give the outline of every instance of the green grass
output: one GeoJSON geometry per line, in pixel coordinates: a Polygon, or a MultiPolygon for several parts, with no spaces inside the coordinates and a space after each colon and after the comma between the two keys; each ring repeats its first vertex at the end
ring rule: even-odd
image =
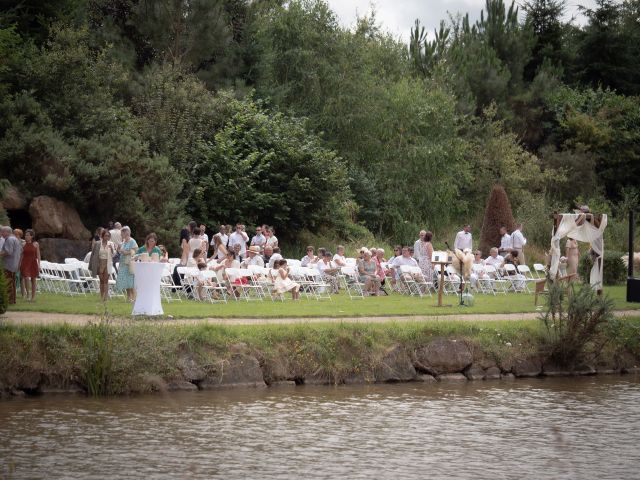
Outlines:
{"type": "MultiPolygon", "coordinates": [[[[304,299],[298,302],[287,300],[283,302],[260,301],[256,302],[232,301],[226,304],[212,304],[190,301],[163,303],[165,315],[177,318],[204,318],[208,317],[231,318],[333,317],[384,316],[411,316],[465,314],[515,313],[535,312],[533,294],[513,294],[492,296],[486,295],[475,295],[475,304],[471,307],[461,307],[457,305],[459,299],[451,295],[444,297],[444,303],[453,306],[436,308],[437,297],[416,298],[394,294],[388,297],[373,297],[351,300],[343,292],[333,296],[331,301],[325,299],[320,301],[304,299]]],[[[100,315],[106,312],[118,316],[129,316],[133,305],[126,303],[121,296],[110,300],[105,304],[100,302],[97,295],[91,295],[71,297],[51,294],[39,294],[36,303],[29,303],[21,299],[9,310],[77,314],[100,315]]],[[[626,291],[624,286],[607,287],[605,292],[614,300],[615,308],[625,310],[640,308],[640,304],[628,303],[625,300],[626,291]]]]}

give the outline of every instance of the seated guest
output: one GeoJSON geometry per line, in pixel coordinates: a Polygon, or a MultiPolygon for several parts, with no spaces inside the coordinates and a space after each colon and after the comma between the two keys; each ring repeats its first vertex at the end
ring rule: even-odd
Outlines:
{"type": "Polygon", "coordinates": [[[402,278],[401,276],[400,267],[403,266],[418,266],[418,262],[413,257],[411,250],[411,247],[403,246],[401,252],[401,256],[396,256],[393,261],[393,264],[388,265],[394,272],[395,279],[398,280],[402,278]]]}
{"type": "Polygon", "coordinates": [[[203,261],[199,261],[197,265],[198,273],[195,277],[196,289],[195,296],[197,300],[204,300],[205,298],[203,294],[205,285],[213,285],[213,283],[205,277],[203,272],[207,270],[207,264],[203,261]]]}
{"type": "MultiPolygon", "coordinates": [[[[273,255],[273,247],[269,246],[270,245],[265,245],[263,249],[263,258],[265,265],[269,264],[271,256],[273,255]]],[[[271,265],[270,268],[272,268],[271,265]]]]}
{"type": "Polygon", "coordinates": [[[471,286],[475,287],[479,279],[484,279],[489,277],[484,269],[485,264],[485,260],[482,259],[482,255],[480,250],[477,250],[474,254],[474,259],[473,264],[480,267],[474,267],[470,275],[471,286]]]}
{"type": "Polygon", "coordinates": [[[373,260],[377,263],[378,267],[377,273],[380,279],[381,284],[379,293],[385,295],[389,295],[384,288],[386,282],[386,278],[388,271],[388,269],[383,268],[382,263],[386,263],[386,259],[384,257],[384,249],[377,247],[375,257],[374,255],[373,260]]]}
{"type": "Polygon", "coordinates": [[[242,249],[242,245],[236,243],[236,244],[233,245],[233,252],[240,263],[244,260],[244,256],[246,255],[246,248],[244,254],[245,255],[241,254],[242,249]]]}
{"type": "Polygon", "coordinates": [[[314,247],[310,245],[311,246],[307,246],[306,251],[307,252],[305,256],[301,258],[301,265],[302,267],[306,267],[310,264],[316,264],[319,258],[314,255],[314,247]]]}
{"type": "Polygon", "coordinates": [[[169,255],[167,250],[165,246],[163,245],[158,245],[158,247],[161,253],[160,258],[160,262],[164,263],[168,263],[169,261],[169,255]]]}
{"type": "MultiPolygon", "coordinates": [[[[316,263],[321,260],[322,260],[326,251],[326,249],[322,247],[321,246],[318,250],[318,254],[317,256],[316,263]]],[[[312,266],[314,265],[309,265],[312,266]]]]}
{"type": "Polygon", "coordinates": [[[234,251],[230,251],[224,260],[216,265],[211,267],[211,269],[217,272],[221,270],[223,279],[228,282],[227,289],[230,295],[238,295],[237,290],[233,289],[232,284],[238,280],[237,276],[227,274],[226,270],[230,268],[234,269],[240,268],[240,262],[236,259],[234,251]]]}
{"type": "Polygon", "coordinates": [[[511,264],[517,267],[518,266],[520,265],[520,261],[518,257],[519,253],[518,251],[514,250],[513,249],[510,253],[505,256],[504,261],[505,264],[511,264]]]}
{"type": "MultiPolygon", "coordinates": [[[[278,247],[274,247],[273,249],[273,253],[270,257],[269,262],[268,264],[269,268],[274,268],[274,265],[275,261],[279,260],[283,260],[283,258],[281,254],[280,253],[280,248],[278,247]]],[[[265,249],[266,251],[266,246],[265,249]]]]}
{"type": "Polygon", "coordinates": [[[247,258],[243,260],[240,264],[242,268],[247,268],[252,265],[262,267],[264,267],[264,261],[260,253],[260,247],[253,245],[247,249],[247,258]]]}
{"type": "Polygon", "coordinates": [[[378,265],[372,258],[371,252],[367,249],[362,252],[363,258],[357,262],[358,273],[360,282],[364,283],[364,288],[365,292],[372,296],[377,296],[380,289],[380,279],[378,275],[378,265]]]}
{"type": "Polygon", "coordinates": [[[496,270],[502,268],[504,262],[504,258],[498,254],[498,248],[494,247],[490,249],[490,256],[484,259],[485,265],[490,265],[496,268],[496,270]]]}
{"type": "Polygon", "coordinates": [[[341,267],[346,266],[345,247],[341,245],[337,245],[337,253],[333,256],[333,261],[337,267],[341,267]]]}
{"type": "Polygon", "coordinates": [[[277,270],[273,280],[274,284],[274,293],[283,294],[288,291],[291,292],[293,300],[298,300],[300,297],[299,290],[300,292],[300,285],[289,278],[289,269],[286,260],[282,259],[278,259],[274,264],[273,269],[277,270]]]}
{"type": "Polygon", "coordinates": [[[213,251],[211,259],[215,259],[219,261],[224,260],[227,254],[227,248],[225,243],[223,243],[223,236],[217,233],[213,238],[213,251]]]}
{"type": "Polygon", "coordinates": [[[332,293],[338,293],[339,285],[337,274],[341,271],[340,270],[331,259],[333,258],[330,252],[325,252],[323,258],[317,262],[316,267],[321,274],[324,280],[331,285],[332,289],[332,293]]]}

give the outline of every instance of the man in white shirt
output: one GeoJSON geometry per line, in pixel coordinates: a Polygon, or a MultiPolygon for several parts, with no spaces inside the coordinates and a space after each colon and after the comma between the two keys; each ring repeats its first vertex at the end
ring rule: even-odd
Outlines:
{"type": "Polygon", "coordinates": [[[121,230],[122,226],[120,222],[115,222],[114,224],[114,228],[111,230],[109,232],[111,236],[111,240],[114,244],[116,248],[116,251],[121,246],[122,242],[121,230]]]}
{"type": "Polygon", "coordinates": [[[526,265],[525,256],[524,257],[523,249],[527,242],[526,238],[522,235],[523,223],[518,223],[515,230],[511,233],[512,241],[512,247],[513,251],[517,251],[518,253],[517,257],[520,265],[526,265]]]}
{"type": "MultiPolygon", "coordinates": [[[[215,248],[215,237],[219,237],[222,245],[226,248],[229,240],[229,236],[227,234],[227,227],[224,225],[220,225],[219,232],[214,235],[211,240],[210,245],[215,248]]],[[[226,255],[223,253],[219,253],[221,254],[216,256],[221,260],[225,258],[226,255]]],[[[218,253],[219,252],[214,252],[214,255],[218,253]]]]}
{"type": "Polygon", "coordinates": [[[419,239],[414,242],[413,253],[413,258],[414,258],[418,261],[420,260],[421,250],[420,246],[426,234],[426,230],[421,230],[419,233],[419,239]]]}
{"type": "Polygon", "coordinates": [[[259,267],[264,267],[264,260],[260,254],[260,248],[257,246],[250,246],[247,250],[247,258],[241,262],[241,268],[247,268],[252,265],[261,266],[259,267]]]}
{"type": "Polygon", "coordinates": [[[490,265],[498,269],[502,268],[503,264],[504,264],[504,260],[503,256],[499,255],[498,248],[492,247],[490,250],[490,256],[485,259],[485,265],[490,265]]]}
{"type": "Polygon", "coordinates": [[[249,239],[245,229],[244,225],[238,223],[236,226],[236,231],[229,236],[229,250],[234,251],[237,244],[241,247],[237,252],[243,259],[246,255],[246,244],[249,239]]]}
{"type": "Polygon", "coordinates": [[[468,248],[471,252],[473,250],[472,243],[472,239],[471,228],[469,224],[463,226],[463,230],[457,233],[454,243],[454,249],[458,249],[462,251],[468,248]]]}
{"type": "Polygon", "coordinates": [[[250,244],[250,246],[255,246],[259,247],[260,251],[263,249],[267,239],[266,238],[263,234],[262,231],[262,227],[257,225],[256,229],[256,233],[252,238],[250,244]]]}
{"type": "Polygon", "coordinates": [[[498,251],[501,255],[505,255],[511,252],[513,247],[512,240],[512,236],[507,233],[507,229],[505,226],[501,226],[500,229],[501,243],[498,251]]]}
{"type": "Polygon", "coordinates": [[[206,235],[206,226],[202,223],[199,228],[200,228],[200,238],[203,242],[203,246],[202,250],[206,252],[208,250],[209,242],[209,238],[207,233],[206,235]]]}

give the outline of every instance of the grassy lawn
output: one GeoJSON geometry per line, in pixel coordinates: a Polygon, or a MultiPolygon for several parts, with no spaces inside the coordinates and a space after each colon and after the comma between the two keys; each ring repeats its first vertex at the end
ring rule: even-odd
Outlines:
{"type": "MultiPolygon", "coordinates": [[[[533,294],[484,295],[475,294],[475,304],[471,307],[459,307],[457,297],[445,295],[443,303],[453,306],[439,308],[435,306],[437,300],[436,296],[421,298],[404,296],[396,294],[386,297],[370,297],[362,299],[351,300],[342,292],[331,299],[319,301],[306,299],[296,302],[289,300],[282,302],[261,301],[255,302],[232,302],[225,304],[213,304],[190,301],[163,303],[165,315],[170,315],[176,318],[235,317],[277,318],[282,317],[312,317],[403,316],[535,312],[533,294]]],[[[29,303],[21,299],[9,310],[80,314],[102,314],[106,311],[117,316],[129,316],[133,305],[126,303],[121,296],[110,300],[105,305],[100,302],[97,295],[76,296],[72,297],[52,294],[40,294],[35,303],[29,303]]],[[[626,286],[607,287],[606,292],[614,301],[616,309],[633,309],[640,308],[640,304],[629,303],[625,302],[626,286]]]]}

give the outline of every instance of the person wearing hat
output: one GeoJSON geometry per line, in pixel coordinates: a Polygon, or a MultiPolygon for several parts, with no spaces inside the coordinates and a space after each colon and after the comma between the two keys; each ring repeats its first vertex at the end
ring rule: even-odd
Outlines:
{"type": "Polygon", "coordinates": [[[255,265],[257,266],[264,267],[264,261],[260,253],[260,246],[251,246],[246,250],[247,256],[241,263],[241,268],[247,268],[251,265],[255,265]]]}

